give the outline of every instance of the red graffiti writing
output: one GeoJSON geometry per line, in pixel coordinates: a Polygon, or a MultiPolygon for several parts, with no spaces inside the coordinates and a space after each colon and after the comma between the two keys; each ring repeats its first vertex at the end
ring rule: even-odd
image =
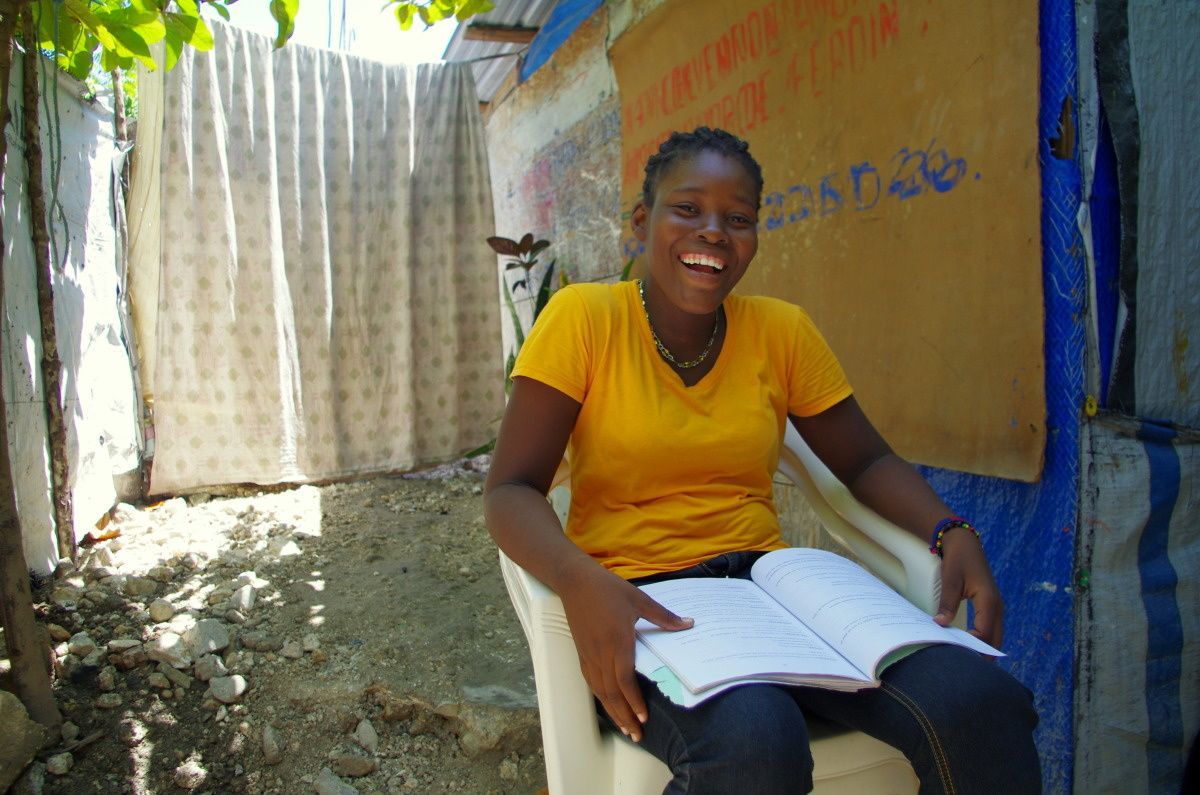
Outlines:
{"type": "MultiPolygon", "coordinates": [[[[900,35],[900,20],[897,0],[891,0],[861,14],[843,15],[833,28],[811,40],[806,47],[799,47],[794,51],[788,67],[787,82],[789,89],[795,94],[806,94],[814,98],[821,98],[827,88],[848,74],[858,73],[896,43],[900,35]]],[[[831,2],[821,4],[842,6],[847,4],[831,2]]]]}
{"type": "Polygon", "coordinates": [[[623,118],[624,134],[630,135],[662,118],[678,112],[715,89],[720,82],[736,75],[739,70],[766,57],[780,54],[783,44],[781,29],[781,3],[773,2],[752,10],[713,39],[705,43],[688,57],[672,66],[645,89],[624,103],[623,118]]]}
{"type": "MultiPolygon", "coordinates": [[[[767,97],[767,80],[770,70],[762,70],[755,78],[744,83],[735,90],[721,96],[698,111],[677,121],[674,129],[689,130],[699,126],[719,127],[740,136],[744,135],[769,121],[767,97]]],[[[669,135],[669,131],[664,131],[652,140],[625,153],[623,168],[623,184],[631,185],[639,181],[642,170],[647,159],[669,135]]]]}

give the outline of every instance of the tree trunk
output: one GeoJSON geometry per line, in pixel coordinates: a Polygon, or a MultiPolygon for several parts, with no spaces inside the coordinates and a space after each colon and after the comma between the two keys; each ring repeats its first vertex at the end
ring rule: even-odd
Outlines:
{"type": "MultiPolygon", "coordinates": [[[[23,59],[23,140],[25,149],[27,173],[27,193],[30,204],[30,222],[36,277],[42,348],[41,368],[48,435],[51,476],[51,494],[60,557],[73,558],[76,550],[71,499],[68,476],[67,436],[62,407],[61,373],[62,369],[57,346],[48,227],[44,193],[38,105],[38,56],[34,47],[23,59]]],[[[32,15],[25,13],[23,19],[25,41],[37,41],[32,15]]]]}
{"type": "MultiPolygon", "coordinates": [[[[3,625],[16,693],[33,719],[57,733],[62,718],[53,696],[49,672],[49,657],[45,637],[38,628],[33,610],[27,567],[24,556],[21,531],[16,506],[8,448],[7,429],[7,405],[0,399],[0,619],[3,625]]],[[[13,41],[17,12],[12,4],[5,4],[0,10],[0,87],[0,186],[7,152],[7,138],[3,133],[9,122],[8,93],[12,61],[13,41]]],[[[0,215],[0,313],[4,305],[2,213],[0,215]]]]}

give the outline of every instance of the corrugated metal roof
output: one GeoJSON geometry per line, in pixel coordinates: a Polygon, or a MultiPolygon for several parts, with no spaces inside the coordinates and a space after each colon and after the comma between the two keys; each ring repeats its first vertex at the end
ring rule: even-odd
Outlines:
{"type": "MultiPolygon", "coordinates": [[[[472,23],[518,27],[540,28],[556,4],[558,0],[497,0],[495,9],[475,16],[463,24],[458,25],[442,56],[445,61],[466,61],[508,53],[516,53],[526,46],[521,44],[470,40],[464,38],[466,28],[472,23]]],[[[519,55],[510,57],[494,58],[473,63],[473,69],[480,101],[490,102],[503,81],[517,65],[519,55]]]]}

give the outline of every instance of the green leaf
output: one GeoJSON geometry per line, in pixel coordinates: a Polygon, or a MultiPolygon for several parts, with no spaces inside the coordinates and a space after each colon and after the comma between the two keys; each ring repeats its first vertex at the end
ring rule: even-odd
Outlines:
{"type": "MultiPolygon", "coordinates": [[[[100,47],[116,51],[120,54],[133,55],[124,49],[101,19],[92,13],[87,0],[66,0],[62,5],[66,15],[74,19],[96,38],[100,47]]],[[[58,2],[49,4],[57,6],[58,2]]]]}
{"type": "Polygon", "coordinates": [[[432,24],[431,19],[431,9],[426,6],[418,6],[417,11],[425,26],[428,27],[432,24]]]}
{"type": "Polygon", "coordinates": [[[548,266],[539,288],[534,308],[534,315],[535,321],[545,307],[551,295],[552,277],[557,260],[553,260],[548,266]]]}
{"type": "Polygon", "coordinates": [[[512,385],[512,379],[511,374],[516,362],[516,355],[515,351],[510,353],[506,362],[505,371],[505,391],[506,395],[511,393],[512,385]]]}
{"type": "Polygon", "coordinates": [[[210,5],[225,21],[230,21],[230,13],[228,9],[224,4],[217,2],[211,2],[210,5]]]}
{"type": "Polygon", "coordinates": [[[401,3],[396,6],[395,14],[402,30],[406,31],[410,29],[413,23],[413,18],[414,6],[410,3],[401,3]]]}
{"type": "Polygon", "coordinates": [[[524,339],[524,335],[520,320],[514,304],[510,288],[505,280],[504,298],[510,314],[510,318],[513,324],[517,350],[523,345],[524,339]]]}
{"type": "Polygon", "coordinates": [[[90,50],[81,49],[76,51],[69,56],[60,56],[66,61],[62,68],[74,77],[80,80],[85,80],[91,70],[93,62],[92,54],[90,50]]]}
{"type": "Polygon", "coordinates": [[[210,31],[205,23],[198,17],[170,12],[166,12],[164,16],[168,35],[175,34],[181,43],[189,45],[200,51],[208,51],[213,48],[214,42],[210,31]]]}
{"type": "Polygon", "coordinates": [[[458,10],[455,15],[457,20],[461,22],[465,21],[476,14],[485,13],[494,9],[495,7],[494,3],[489,0],[467,0],[458,10]]]}
{"type": "Polygon", "coordinates": [[[142,37],[137,29],[131,27],[127,28],[115,26],[110,29],[113,35],[123,46],[124,51],[114,50],[118,56],[134,57],[150,69],[155,69],[157,65],[152,56],[148,42],[142,37]]]}
{"type": "Polygon", "coordinates": [[[166,71],[171,71],[178,61],[183,49],[184,43],[179,33],[168,23],[167,32],[164,41],[164,61],[163,66],[166,71]]]}
{"type": "Polygon", "coordinates": [[[277,49],[285,45],[294,33],[295,27],[295,18],[298,10],[299,0],[270,0],[270,11],[278,26],[278,34],[273,46],[277,49]]]}
{"type": "MultiPolygon", "coordinates": [[[[100,60],[100,68],[106,72],[110,72],[114,69],[119,68],[120,64],[120,59],[112,50],[102,50],[100,60]]],[[[88,70],[90,73],[91,61],[89,58],[88,70]]]]}
{"type": "Polygon", "coordinates": [[[473,458],[493,451],[498,440],[494,438],[476,448],[465,453],[463,457],[468,458],[473,458]]]}
{"type": "Polygon", "coordinates": [[[146,11],[137,9],[131,6],[98,13],[96,15],[120,41],[124,41],[121,34],[126,31],[131,31],[136,34],[139,40],[148,45],[161,40],[165,34],[165,27],[158,11],[146,11]]]}

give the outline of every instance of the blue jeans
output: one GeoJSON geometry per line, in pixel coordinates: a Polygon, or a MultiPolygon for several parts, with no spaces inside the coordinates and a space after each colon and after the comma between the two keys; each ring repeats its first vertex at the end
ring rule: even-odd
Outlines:
{"type": "MultiPolygon", "coordinates": [[[[817,688],[747,685],[727,691],[689,710],[671,703],[650,680],[638,676],[649,713],[640,745],[669,766],[675,775],[664,793],[762,795],[811,791],[813,767],[805,715],[817,716],[876,737],[902,751],[918,774],[922,795],[937,793],[1040,793],[1040,765],[1032,734],[1037,722],[1030,691],[993,663],[964,648],[946,645],[928,647],[889,667],[882,676],[883,686],[850,694],[817,688]]],[[[762,554],[742,552],[723,555],[690,569],[633,581],[637,584],[681,577],[712,576],[748,577],[750,564],[762,554]]]]}

